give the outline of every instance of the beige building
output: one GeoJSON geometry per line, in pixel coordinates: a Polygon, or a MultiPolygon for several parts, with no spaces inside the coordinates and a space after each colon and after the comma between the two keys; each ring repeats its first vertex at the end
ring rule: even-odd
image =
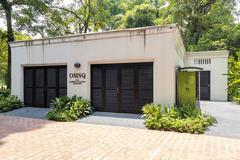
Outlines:
{"type": "Polygon", "coordinates": [[[227,101],[227,74],[226,76],[228,65],[228,52],[226,51],[205,51],[203,52],[190,52],[189,51],[186,65],[189,66],[199,67],[204,69],[201,73],[202,77],[200,77],[202,83],[201,86],[202,92],[201,90],[203,100],[222,101],[227,101]]]}
{"type": "Polygon", "coordinates": [[[219,58],[222,60],[215,59],[217,54],[202,53],[197,57],[186,53],[180,33],[176,24],[171,25],[148,27],[106,32],[92,33],[72,36],[68,36],[51,38],[12,42],[10,44],[12,52],[12,94],[19,96],[26,105],[44,107],[48,106],[52,99],[56,97],[66,95],[70,96],[77,95],[91,100],[93,106],[100,111],[139,113],[143,104],[153,102],[165,104],[174,104],[176,101],[176,72],[179,67],[198,65],[194,63],[195,59],[207,57],[211,59],[210,70],[207,65],[203,66],[211,71],[211,83],[215,83],[210,90],[211,100],[218,100],[225,101],[227,96],[226,91],[222,89],[218,90],[218,85],[226,87],[227,79],[222,74],[226,73],[227,69],[226,62],[228,53],[224,52],[219,58]],[[220,70],[214,69],[216,64],[224,68],[220,70]],[[222,81],[216,82],[219,76],[222,81]]]}

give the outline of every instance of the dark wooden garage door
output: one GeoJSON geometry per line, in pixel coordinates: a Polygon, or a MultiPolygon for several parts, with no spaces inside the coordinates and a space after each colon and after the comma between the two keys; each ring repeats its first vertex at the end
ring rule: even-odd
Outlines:
{"type": "Polygon", "coordinates": [[[48,107],[52,100],[56,97],[62,96],[66,96],[67,94],[67,73],[66,66],[52,66],[50,67],[25,67],[24,70],[24,101],[25,105],[29,106],[38,107],[48,107]]]}
{"type": "MultiPolygon", "coordinates": [[[[200,100],[210,100],[210,71],[202,71],[198,72],[200,73],[200,80],[199,78],[200,82],[200,100]]],[[[199,74],[195,74],[197,75],[197,94],[199,94],[199,83],[198,78],[199,74]]]]}
{"type": "Polygon", "coordinates": [[[101,111],[112,112],[135,113],[140,113],[143,105],[147,103],[151,103],[153,100],[153,63],[134,63],[130,64],[116,64],[94,65],[91,66],[91,98],[92,104],[96,110],[101,111]]]}

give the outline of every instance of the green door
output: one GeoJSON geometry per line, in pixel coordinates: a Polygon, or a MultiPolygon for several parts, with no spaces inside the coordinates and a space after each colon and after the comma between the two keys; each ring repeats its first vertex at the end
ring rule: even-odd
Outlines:
{"type": "Polygon", "coordinates": [[[191,71],[185,72],[187,71],[180,71],[179,73],[178,71],[177,86],[177,101],[179,106],[188,105],[192,106],[196,106],[196,72],[191,71]]]}

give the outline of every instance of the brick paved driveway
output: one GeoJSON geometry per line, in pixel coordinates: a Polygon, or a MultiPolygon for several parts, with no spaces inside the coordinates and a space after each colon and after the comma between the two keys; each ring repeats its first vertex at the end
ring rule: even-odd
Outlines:
{"type": "Polygon", "coordinates": [[[55,160],[68,160],[72,159],[81,160],[98,160],[102,159],[111,160],[130,160],[155,159],[168,160],[183,159],[181,160],[191,159],[195,160],[220,159],[224,160],[231,159],[240,159],[240,140],[234,139],[223,138],[201,135],[197,135],[183,134],[171,132],[164,132],[122,127],[75,123],[63,123],[53,122],[45,120],[5,116],[0,116],[0,159],[7,160],[42,160],[46,159],[55,160]]]}

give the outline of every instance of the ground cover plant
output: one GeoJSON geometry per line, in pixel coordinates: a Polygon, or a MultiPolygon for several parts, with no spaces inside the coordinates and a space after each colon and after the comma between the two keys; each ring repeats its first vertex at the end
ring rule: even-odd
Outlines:
{"type": "Polygon", "coordinates": [[[10,94],[10,90],[3,88],[1,88],[0,91],[0,113],[2,112],[6,112],[16,109],[20,108],[24,106],[22,101],[17,97],[13,95],[10,94]]]}
{"type": "Polygon", "coordinates": [[[160,104],[146,104],[142,109],[144,114],[145,120],[145,124],[148,129],[158,130],[169,131],[184,132],[188,133],[199,134],[204,133],[204,132],[207,128],[215,123],[216,123],[216,119],[212,116],[203,114],[200,109],[195,108],[197,107],[185,106],[180,107],[172,106],[164,106],[160,104]]]}
{"type": "Polygon", "coordinates": [[[51,106],[51,110],[48,113],[48,119],[58,121],[74,121],[78,119],[86,116],[90,114],[93,110],[92,106],[91,106],[89,101],[84,99],[80,97],[75,96],[71,97],[64,96],[62,97],[57,98],[49,105],[51,106]]]}

